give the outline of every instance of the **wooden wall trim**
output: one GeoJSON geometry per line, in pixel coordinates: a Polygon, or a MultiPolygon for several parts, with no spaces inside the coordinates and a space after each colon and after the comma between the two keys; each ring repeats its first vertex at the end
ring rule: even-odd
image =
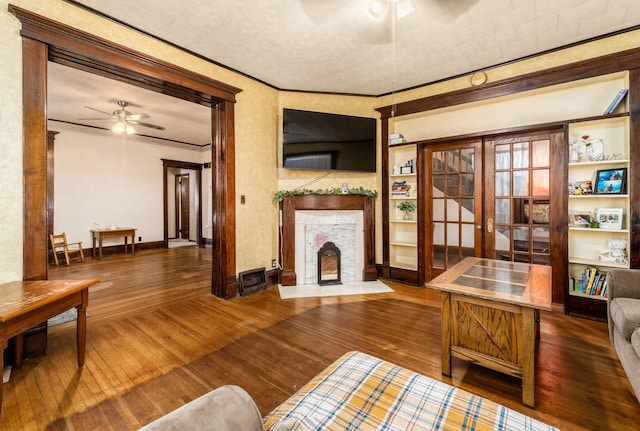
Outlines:
{"type": "Polygon", "coordinates": [[[217,125],[213,131],[214,141],[212,152],[212,165],[219,168],[212,170],[212,188],[214,198],[212,202],[214,216],[212,222],[213,233],[212,238],[214,252],[213,293],[217,296],[224,298],[229,298],[237,296],[239,283],[236,274],[236,259],[235,238],[236,234],[235,181],[234,103],[221,102],[212,113],[214,117],[211,123],[217,125]]]}
{"type": "Polygon", "coordinates": [[[48,260],[48,185],[48,164],[47,155],[48,139],[46,115],[47,69],[47,46],[40,42],[28,39],[23,39],[23,106],[24,130],[23,159],[24,193],[23,280],[47,280],[48,260]]]}
{"type": "Polygon", "coordinates": [[[376,109],[383,119],[391,118],[392,105],[395,109],[394,116],[400,116],[473,102],[480,101],[560,84],[640,67],[640,48],[636,48],[548,69],[533,72],[494,82],[490,82],[478,87],[471,87],[450,92],[426,97],[382,107],[376,109]]]}
{"type": "Polygon", "coordinates": [[[61,63],[70,62],[75,63],[74,67],[95,72],[99,65],[108,68],[111,78],[118,79],[112,75],[118,75],[118,69],[125,72],[132,71],[145,75],[147,84],[156,86],[155,91],[170,94],[172,90],[177,91],[179,87],[195,96],[199,91],[206,101],[209,96],[219,99],[235,102],[235,95],[241,91],[240,89],[131,49],[47,18],[10,4],[9,9],[22,23],[21,35],[53,46],[61,63]],[[82,51],[81,57],[75,54],[82,51]],[[168,81],[174,85],[166,86],[168,81]]]}
{"type": "Polygon", "coordinates": [[[629,179],[630,211],[630,243],[628,247],[630,267],[636,269],[640,268],[640,189],[640,154],[640,67],[629,70],[629,92],[628,96],[630,119],[630,128],[629,132],[630,146],[630,175],[629,179]]]}

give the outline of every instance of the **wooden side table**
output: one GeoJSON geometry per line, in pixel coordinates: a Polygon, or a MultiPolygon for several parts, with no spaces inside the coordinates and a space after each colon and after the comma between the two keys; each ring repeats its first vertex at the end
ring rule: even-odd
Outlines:
{"type": "MultiPolygon", "coordinates": [[[[18,281],[0,284],[0,351],[4,352],[10,338],[16,337],[15,360],[16,369],[20,367],[22,362],[22,335],[24,331],[65,311],[74,307],[78,310],[77,323],[77,361],[80,368],[84,363],[86,336],[86,308],[88,304],[88,288],[100,281],[93,278],[93,280],[54,280],[18,281]]],[[[0,370],[4,370],[4,358],[0,353],[0,370]]],[[[0,414],[2,403],[2,385],[0,385],[0,414]]]]}

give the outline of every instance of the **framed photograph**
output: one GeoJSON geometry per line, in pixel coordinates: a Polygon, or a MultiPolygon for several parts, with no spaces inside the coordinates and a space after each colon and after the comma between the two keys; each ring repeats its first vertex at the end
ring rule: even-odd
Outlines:
{"type": "Polygon", "coordinates": [[[412,168],[411,166],[401,166],[400,169],[400,173],[403,174],[411,174],[413,173],[412,168]]]}
{"type": "Polygon", "coordinates": [[[531,204],[527,203],[524,204],[525,221],[526,219],[527,223],[530,218],[534,224],[549,224],[549,205],[548,201],[535,202],[531,204]]]}
{"type": "Polygon", "coordinates": [[[577,181],[569,184],[569,195],[589,195],[593,193],[592,185],[592,181],[588,180],[583,181],[577,181]]]}
{"type": "Polygon", "coordinates": [[[596,184],[594,193],[599,194],[621,194],[625,193],[626,186],[627,168],[619,168],[615,169],[598,170],[596,176],[596,184]]]}
{"type": "Polygon", "coordinates": [[[613,229],[618,230],[622,228],[623,208],[598,208],[596,212],[596,221],[598,222],[601,229],[613,229]]]}
{"type": "Polygon", "coordinates": [[[594,215],[592,211],[582,210],[578,210],[570,212],[569,217],[569,225],[576,227],[589,227],[594,220],[594,215]]]}

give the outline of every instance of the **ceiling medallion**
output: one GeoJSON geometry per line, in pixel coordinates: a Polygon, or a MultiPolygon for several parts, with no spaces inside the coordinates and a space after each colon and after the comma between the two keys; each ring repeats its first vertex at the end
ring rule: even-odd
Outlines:
{"type": "Polygon", "coordinates": [[[480,71],[473,74],[470,79],[470,82],[472,86],[476,86],[481,85],[487,82],[487,76],[485,72],[480,71]]]}

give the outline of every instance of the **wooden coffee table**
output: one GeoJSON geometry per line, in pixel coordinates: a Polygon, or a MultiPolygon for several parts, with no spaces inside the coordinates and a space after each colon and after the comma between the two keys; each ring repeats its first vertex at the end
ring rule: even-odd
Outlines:
{"type": "Polygon", "coordinates": [[[522,403],[534,408],[535,360],[535,342],[539,327],[539,310],[551,310],[551,270],[549,266],[470,257],[460,262],[425,285],[442,291],[442,374],[451,376],[452,356],[522,379],[522,403]]]}

